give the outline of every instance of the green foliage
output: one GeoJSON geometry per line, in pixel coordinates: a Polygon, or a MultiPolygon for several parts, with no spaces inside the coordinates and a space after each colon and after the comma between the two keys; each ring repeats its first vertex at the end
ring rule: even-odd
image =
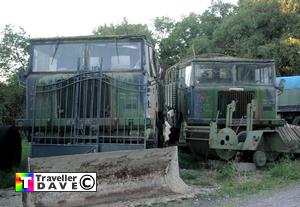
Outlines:
{"type": "Polygon", "coordinates": [[[151,32],[146,24],[130,24],[126,18],[124,18],[122,22],[119,24],[113,25],[115,24],[108,24],[110,25],[105,24],[101,26],[100,27],[99,25],[97,29],[93,31],[94,35],[101,36],[120,35],[144,35],[154,44],[155,42],[152,32],[151,32]]]}
{"type": "Polygon", "coordinates": [[[236,8],[233,4],[224,3],[221,1],[213,1],[212,6],[201,15],[191,13],[180,21],[175,23],[171,21],[167,18],[157,18],[154,24],[156,31],[162,31],[163,34],[167,33],[164,37],[160,39],[159,46],[159,52],[160,56],[161,64],[170,66],[187,57],[200,54],[205,53],[219,52],[219,50],[215,45],[213,39],[213,34],[215,30],[222,22],[225,17],[233,15],[235,12],[236,8]],[[167,25],[166,31],[162,30],[162,26],[167,25]]]}
{"type": "Polygon", "coordinates": [[[6,188],[14,186],[15,182],[15,173],[20,172],[27,172],[27,159],[30,155],[31,147],[29,143],[28,143],[26,139],[23,139],[22,142],[22,158],[21,163],[19,167],[11,170],[9,171],[0,171],[0,188],[6,188]]]}
{"type": "Polygon", "coordinates": [[[238,170],[237,169],[236,163],[234,162],[229,162],[221,168],[218,175],[218,179],[223,180],[232,180],[236,178],[239,174],[238,170]]]}
{"type": "MultiPolygon", "coordinates": [[[[161,64],[170,66],[178,62],[181,58],[185,56],[186,51],[190,46],[191,41],[200,34],[201,31],[199,26],[200,22],[199,15],[194,13],[190,13],[189,15],[185,17],[179,22],[175,23],[175,24],[167,38],[162,38],[159,44],[159,51],[161,64]]],[[[160,30],[157,23],[155,23],[156,29],[160,30]]],[[[167,22],[159,24],[169,24],[167,22]]],[[[164,21],[161,18],[160,21],[164,21]]]]}
{"type": "Polygon", "coordinates": [[[282,178],[286,180],[300,180],[300,163],[297,161],[295,161],[291,160],[291,158],[287,156],[285,156],[276,163],[273,163],[269,168],[269,170],[271,174],[273,177],[282,178]]]}
{"type": "Polygon", "coordinates": [[[26,34],[24,30],[20,27],[19,31],[15,31],[11,25],[7,25],[2,32],[3,37],[0,42],[0,125],[9,124],[15,124],[15,118],[20,118],[23,114],[23,109],[25,102],[25,96],[23,88],[20,87],[15,73],[17,68],[22,67],[26,69],[28,59],[29,43],[29,38],[26,34]]]}
{"type": "Polygon", "coordinates": [[[156,33],[157,33],[156,38],[156,39],[161,40],[162,38],[166,38],[173,30],[175,26],[175,21],[172,19],[168,17],[163,16],[161,17],[156,17],[154,21],[154,25],[156,33]]]}
{"type": "Polygon", "coordinates": [[[291,160],[289,156],[285,156],[277,162],[272,163],[264,169],[254,172],[242,173],[238,171],[235,162],[230,162],[221,169],[217,175],[217,182],[220,182],[221,186],[220,194],[225,194],[234,195],[238,193],[249,193],[256,192],[259,190],[270,189],[276,186],[283,186],[296,181],[300,181],[300,165],[299,161],[295,161],[291,160]]]}
{"type": "Polygon", "coordinates": [[[26,33],[23,28],[19,28],[19,30],[14,30],[14,28],[10,25],[6,25],[4,29],[1,33],[3,37],[0,42],[0,77],[1,77],[5,79],[12,75],[16,70],[17,68],[22,67],[25,69],[27,65],[29,49],[29,37],[26,33]]]}
{"type": "Polygon", "coordinates": [[[203,168],[198,168],[200,169],[181,169],[180,172],[180,176],[184,181],[186,184],[191,185],[199,185],[203,187],[215,187],[217,183],[216,181],[216,177],[218,173],[219,172],[211,170],[209,171],[203,168]]]}
{"type": "Polygon", "coordinates": [[[216,182],[220,183],[220,189],[217,194],[224,195],[233,195],[245,193],[251,193],[256,192],[260,190],[272,188],[270,187],[274,186],[283,184],[280,180],[276,180],[276,181],[271,179],[269,174],[267,171],[247,172],[239,172],[237,168],[237,163],[233,162],[229,162],[220,169],[216,177],[216,182]]]}
{"type": "Polygon", "coordinates": [[[13,75],[9,77],[5,83],[0,83],[0,125],[10,124],[14,124],[16,118],[20,118],[23,117],[23,111],[25,103],[25,93],[23,88],[19,86],[19,84],[16,75],[13,75]]]}
{"type": "Polygon", "coordinates": [[[180,177],[185,180],[192,180],[197,179],[197,175],[195,175],[194,171],[188,170],[181,170],[180,173],[180,177]]]}
{"type": "Polygon", "coordinates": [[[154,25],[157,32],[161,35],[157,38],[159,41],[159,51],[161,64],[172,65],[183,59],[188,57],[205,53],[221,53],[227,55],[252,58],[271,58],[275,60],[276,66],[283,75],[300,74],[300,37],[299,33],[300,29],[300,3],[296,0],[241,0],[237,6],[217,0],[212,2],[211,6],[201,15],[192,13],[188,16],[184,17],[181,21],[175,22],[166,17],[156,18],[154,25]]]}
{"type": "MultiPolygon", "coordinates": [[[[213,38],[216,46],[221,49],[222,53],[244,57],[259,58],[274,58],[278,69],[283,74],[299,73],[299,57],[300,45],[295,44],[297,41],[292,42],[293,39],[299,40],[299,33],[295,32],[300,30],[300,16],[295,12],[283,12],[281,1],[273,0],[264,1],[260,0],[255,1],[251,0],[245,1],[241,1],[235,15],[224,18],[222,24],[214,31],[213,38]]],[[[284,1],[289,3],[292,1],[284,1]]]]}

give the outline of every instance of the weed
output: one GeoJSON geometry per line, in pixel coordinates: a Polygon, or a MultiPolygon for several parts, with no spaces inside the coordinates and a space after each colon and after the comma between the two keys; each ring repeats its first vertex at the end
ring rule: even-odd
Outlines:
{"type": "Polygon", "coordinates": [[[254,173],[249,172],[247,173],[242,173],[238,172],[235,162],[230,162],[223,167],[219,172],[217,179],[221,186],[220,194],[224,194],[233,195],[243,193],[249,193],[256,192],[260,190],[272,189],[275,186],[283,186],[300,179],[300,165],[299,161],[292,160],[289,156],[285,156],[277,162],[271,164],[263,170],[258,170],[254,173]]]}
{"type": "Polygon", "coordinates": [[[272,164],[269,168],[270,174],[274,177],[286,179],[291,180],[300,180],[300,165],[299,161],[291,160],[292,159],[288,156],[285,156],[282,158],[277,162],[272,164]]]}
{"type": "Polygon", "coordinates": [[[193,180],[197,179],[198,176],[193,172],[195,171],[190,170],[186,170],[184,169],[180,171],[180,177],[184,180],[193,180]]]}
{"type": "Polygon", "coordinates": [[[196,185],[204,187],[216,187],[217,182],[216,180],[216,176],[218,172],[215,170],[209,170],[202,168],[204,169],[181,169],[180,172],[180,176],[185,182],[186,183],[190,185],[196,185]]]}
{"type": "Polygon", "coordinates": [[[228,162],[227,164],[223,166],[219,172],[218,177],[219,180],[230,180],[234,179],[238,176],[239,172],[238,173],[237,167],[235,162],[228,162]]]}

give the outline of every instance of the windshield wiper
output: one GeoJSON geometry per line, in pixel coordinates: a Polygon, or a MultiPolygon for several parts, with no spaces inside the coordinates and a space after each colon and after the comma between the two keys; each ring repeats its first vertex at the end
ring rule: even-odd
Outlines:
{"type": "Polygon", "coordinates": [[[119,65],[120,63],[119,54],[118,45],[118,41],[116,37],[115,42],[116,52],[118,63],[119,65]]]}
{"type": "Polygon", "coordinates": [[[55,46],[55,48],[53,54],[51,58],[52,58],[51,63],[52,65],[53,62],[59,47],[60,41],[61,40],[57,40],[57,42],[55,46]]]}

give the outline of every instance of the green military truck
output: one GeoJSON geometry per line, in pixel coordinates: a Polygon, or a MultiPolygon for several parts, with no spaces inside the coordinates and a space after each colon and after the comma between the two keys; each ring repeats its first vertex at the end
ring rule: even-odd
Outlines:
{"type": "Polygon", "coordinates": [[[278,113],[285,119],[290,123],[296,125],[300,125],[300,76],[291,76],[287,77],[278,77],[277,76],[276,81],[278,84],[281,80],[285,80],[285,84],[284,91],[278,95],[278,113]]]}
{"type": "MultiPolygon", "coordinates": [[[[132,35],[130,36],[108,36],[104,37],[88,36],[31,39],[30,43],[31,47],[28,71],[20,70],[19,75],[26,88],[26,117],[15,122],[17,126],[27,137],[31,142],[31,157],[37,157],[120,150],[143,149],[149,144],[156,146],[159,142],[157,120],[160,112],[159,91],[159,65],[152,45],[144,36],[132,35]]],[[[7,135],[8,129],[4,127],[0,132],[1,153],[8,147],[5,143],[13,139],[7,135]]],[[[0,164],[12,159],[9,165],[19,162],[20,155],[17,160],[11,156],[11,153],[5,153],[0,159],[0,164]]]]}
{"type": "Polygon", "coordinates": [[[189,59],[169,68],[165,77],[165,111],[164,138],[172,143],[186,144],[197,156],[208,157],[217,156],[222,159],[227,160],[234,158],[238,153],[246,159],[253,156],[253,161],[260,166],[264,165],[267,160],[274,160],[280,152],[287,152],[299,150],[298,143],[300,132],[299,128],[284,126],[285,121],[277,115],[276,95],[279,89],[283,89],[283,81],[280,85],[275,85],[275,78],[276,76],[274,62],[271,60],[262,60],[220,56],[209,56],[189,59]]]}

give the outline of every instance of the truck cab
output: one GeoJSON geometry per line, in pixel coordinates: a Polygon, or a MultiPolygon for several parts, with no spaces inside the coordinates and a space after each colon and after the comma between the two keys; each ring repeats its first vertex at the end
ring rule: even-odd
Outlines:
{"type": "Polygon", "coordinates": [[[216,151],[219,157],[226,160],[235,155],[237,149],[244,144],[250,131],[273,130],[284,125],[285,121],[279,118],[277,114],[277,105],[276,98],[277,90],[275,86],[275,66],[273,60],[251,59],[222,56],[210,56],[206,57],[196,57],[179,63],[168,69],[165,81],[165,138],[171,142],[189,146],[196,155],[208,157],[216,151]],[[224,135],[224,141],[218,142],[217,150],[210,150],[217,147],[213,143],[220,138],[219,132],[224,135]],[[227,148],[226,143],[236,147],[231,148],[227,148]],[[231,154],[229,149],[234,149],[231,154]]]}
{"type": "Polygon", "coordinates": [[[32,144],[32,157],[108,151],[128,149],[141,149],[146,147],[147,140],[157,138],[152,136],[156,129],[156,118],[159,110],[158,82],[159,67],[152,44],[143,36],[109,36],[104,37],[86,36],[82,37],[71,37],[53,38],[31,39],[29,70],[26,76],[26,117],[17,121],[18,126],[26,132],[32,144]]]}

